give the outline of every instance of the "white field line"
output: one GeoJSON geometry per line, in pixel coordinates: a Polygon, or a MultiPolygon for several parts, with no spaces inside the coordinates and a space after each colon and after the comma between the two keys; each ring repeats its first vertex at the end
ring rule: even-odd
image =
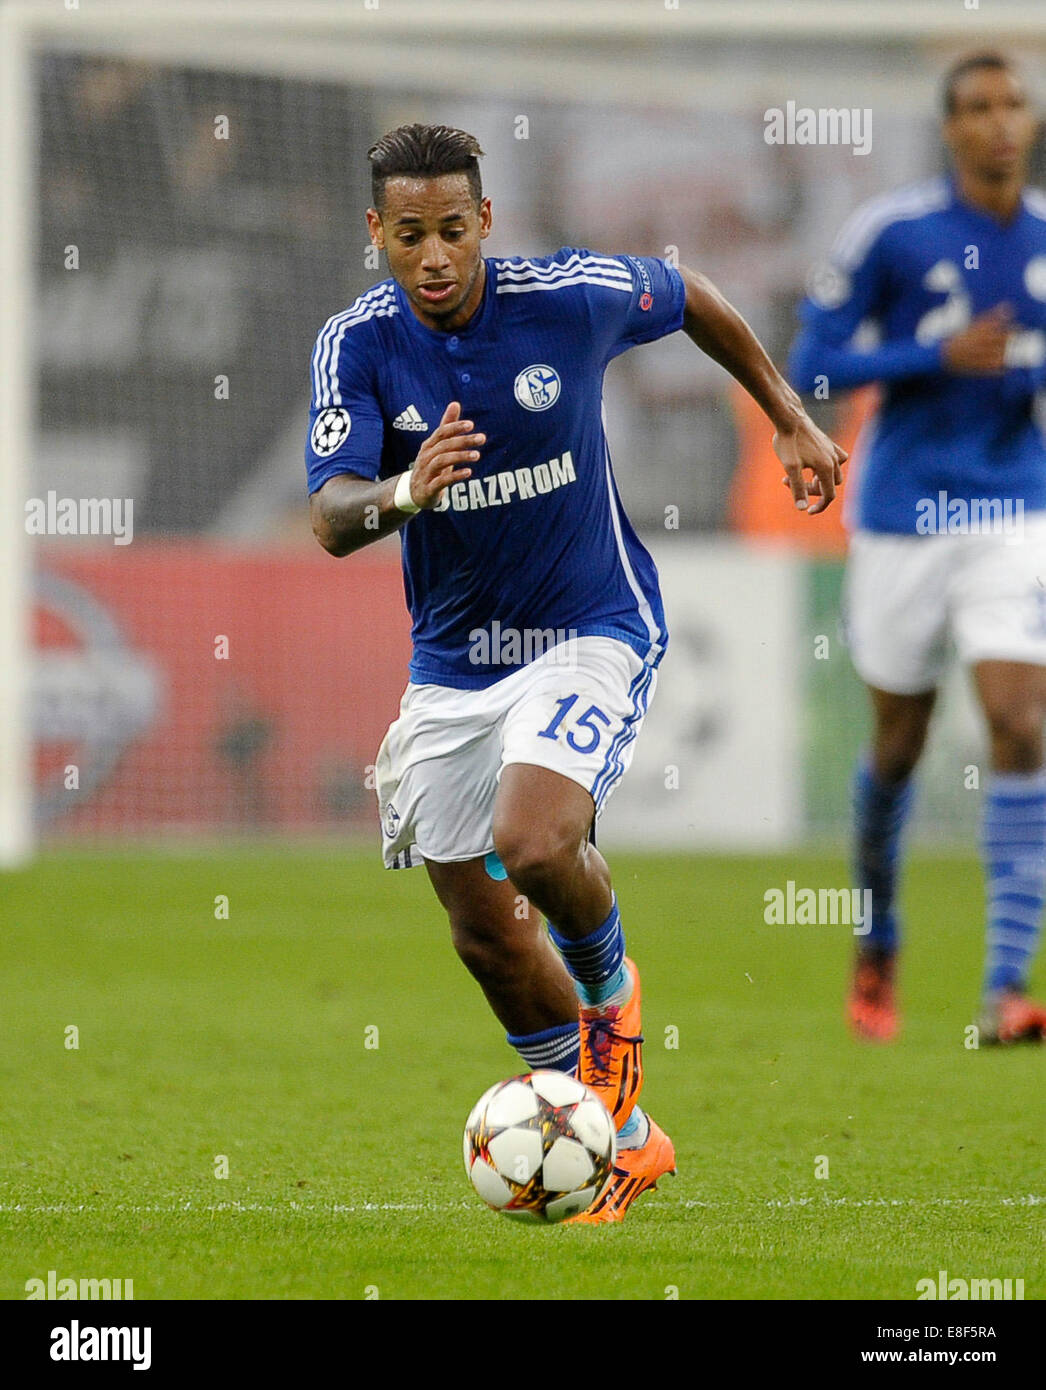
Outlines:
{"type": "MultiPolygon", "coordinates": [[[[452,1202],[420,1202],[306,1203],[295,1201],[276,1203],[230,1201],[204,1204],[189,1200],[166,1204],[117,1203],[113,1205],[78,1203],[31,1204],[27,1203],[0,1204],[0,1214],[24,1214],[28,1215],[125,1212],[135,1215],[149,1215],[197,1213],[325,1213],[329,1215],[351,1215],[375,1212],[450,1212],[477,1208],[474,1197],[452,1202]]],[[[762,1205],[771,1209],[833,1207],[905,1207],[909,1208],[1014,1206],[1019,1207],[1046,1205],[1046,1194],[1031,1194],[1009,1197],[948,1198],[832,1197],[828,1196],[762,1199],[688,1200],[676,1204],[667,1193],[662,1195],[664,1204],[685,1208],[726,1209],[762,1205]]]]}

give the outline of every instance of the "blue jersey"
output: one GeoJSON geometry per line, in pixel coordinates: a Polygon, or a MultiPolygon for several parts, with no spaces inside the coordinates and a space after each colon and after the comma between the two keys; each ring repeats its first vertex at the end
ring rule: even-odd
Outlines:
{"type": "Polygon", "coordinates": [[[916,532],[928,498],[1019,500],[1026,510],[1046,509],[1046,448],[1034,416],[1035,395],[1046,383],[1046,195],[1027,190],[1018,215],[1006,226],[962,201],[951,178],[939,179],[876,199],[859,209],[841,231],[828,261],[814,272],[800,314],[804,327],[791,353],[790,374],[798,390],[814,391],[819,383],[831,391],[877,381],[884,384],[883,401],[860,451],[855,520],[865,530],[899,533],[916,532]],[[998,377],[958,375],[943,365],[943,340],[966,327],[972,318],[1005,301],[1012,307],[1014,324],[1004,372],[998,377]]]}
{"type": "Polygon", "coordinates": [[[574,636],[605,635],[625,641],[653,666],[668,642],[656,569],[623,513],[614,480],[602,416],[603,375],[608,362],[631,346],[658,339],[682,326],[686,287],[678,271],[659,259],[604,255],[565,247],[549,258],[487,259],[483,300],[467,325],[450,332],[432,330],[417,318],[399,285],[390,278],[367,291],[320,330],[312,360],[312,399],[306,461],[310,494],[338,473],[384,480],[407,469],[453,399],[486,439],[470,478],[447,488],[438,507],[415,514],[400,530],[406,600],[413,619],[410,680],[468,689],[491,685],[554,643],[574,636]]]}

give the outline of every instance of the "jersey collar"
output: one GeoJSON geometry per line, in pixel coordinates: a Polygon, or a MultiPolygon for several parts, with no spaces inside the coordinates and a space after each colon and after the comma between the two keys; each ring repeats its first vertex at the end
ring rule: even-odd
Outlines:
{"type": "Polygon", "coordinates": [[[484,328],[491,315],[496,289],[497,271],[493,260],[484,257],[485,273],[484,293],[480,304],[466,325],[450,331],[432,329],[417,317],[398,281],[393,280],[394,291],[401,318],[409,325],[410,329],[439,344],[446,345],[452,338],[460,340],[472,337],[484,328]]]}
{"type": "Polygon", "coordinates": [[[1003,223],[987,212],[974,206],[963,199],[960,192],[957,179],[953,173],[947,177],[953,207],[957,207],[969,216],[978,219],[996,232],[1005,233],[1013,230],[1029,216],[1027,200],[1028,192],[1027,185],[1022,190],[1018,210],[1010,222],[1003,223]]]}

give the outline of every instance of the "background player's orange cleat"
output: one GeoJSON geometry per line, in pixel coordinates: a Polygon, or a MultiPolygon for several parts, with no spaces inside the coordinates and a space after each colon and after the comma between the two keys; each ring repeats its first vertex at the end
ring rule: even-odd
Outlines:
{"type": "Polygon", "coordinates": [[[632,992],[628,1002],[620,1006],[580,1007],[580,1052],[579,1079],[598,1095],[612,1115],[616,1128],[620,1129],[629,1117],[641,1091],[643,1078],[641,1048],[642,1044],[639,973],[634,963],[626,957],[623,962],[632,982],[632,992]]]}
{"type": "Polygon", "coordinates": [[[982,1042],[1007,1044],[1022,1041],[1046,1041],[1046,1007],[1030,999],[1018,990],[1002,990],[987,1000],[979,1025],[982,1042]]]}
{"type": "Polygon", "coordinates": [[[593,1206],[567,1223],[594,1224],[622,1221],[632,1202],[645,1191],[655,1188],[658,1179],[666,1173],[675,1174],[675,1153],[672,1141],[648,1115],[650,1132],[646,1143],[641,1148],[621,1150],[617,1156],[609,1184],[593,1206]]]}
{"type": "Polygon", "coordinates": [[[893,1041],[899,1030],[899,1018],[894,991],[895,955],[879,950],[858,952],[848,1004],[848,1016],[851,1029],[855,1036],[864,1040],[879,1042],[893,1041]]]}

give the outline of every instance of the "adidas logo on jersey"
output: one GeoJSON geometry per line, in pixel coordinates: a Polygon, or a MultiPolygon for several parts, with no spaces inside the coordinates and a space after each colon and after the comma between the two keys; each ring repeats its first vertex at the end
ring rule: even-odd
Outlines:
{"type": "Polygon", "coordinates": [[[415,406],[411,404],[393,420],[393,428],[411,431],[429,430],[429,425],[423,419],[415,406]]]}

